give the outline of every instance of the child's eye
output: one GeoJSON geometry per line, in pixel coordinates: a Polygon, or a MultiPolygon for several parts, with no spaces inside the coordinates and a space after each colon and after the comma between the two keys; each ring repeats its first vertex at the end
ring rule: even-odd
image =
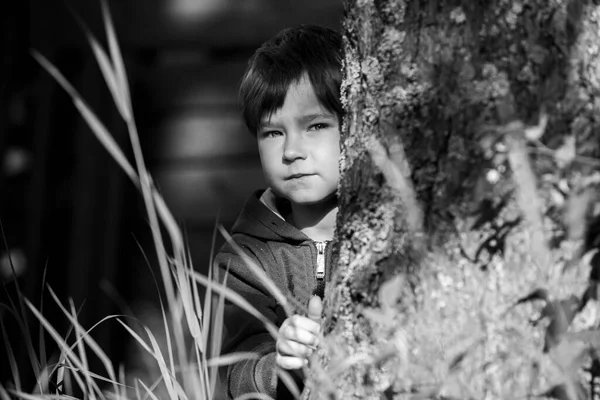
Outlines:
{"type": "Polygon", "coordinates": [[[309,130],[316,131],[328,128],[329,126],[328,124],[324,123],[318,123],[311,125],[309,128],[309,130]]]}
{"type": "Polygon", "coordinates": [[[262,133],[261,132],[261,137],[266,138],[272,138],[281,135],[281,132],[277,131],[266,131],[262,133]]]}

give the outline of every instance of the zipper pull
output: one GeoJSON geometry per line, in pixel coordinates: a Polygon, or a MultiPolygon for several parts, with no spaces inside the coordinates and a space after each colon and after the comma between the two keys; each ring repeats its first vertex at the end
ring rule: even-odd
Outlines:
{"type": "Polygon", "coordinates": [[[317,261],[316,276],[317,280],[323,280],[325,276],[325,251],[327,242],[315,242],[316,247],[318,252],[317,253],[317,261]]]}

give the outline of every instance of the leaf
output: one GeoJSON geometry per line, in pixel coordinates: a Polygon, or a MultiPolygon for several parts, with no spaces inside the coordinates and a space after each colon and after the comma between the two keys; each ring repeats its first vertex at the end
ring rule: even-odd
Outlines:
{"type": "Polygon", "coordinates": [[[591,347],[596,349],[600,349],[600,330],[596,329],[592,330],[589,330],[577,332],[569,332],[565,335],[565,339],[572,341],[580,341],[591,347]]]}
{"type": "Polygon", "coordinates": [[[547,290],[543,288],[538,288],[536,289],[526,296],[518,300],[515,305],[517,305],[537,300],[548,301],[549,297],[549,295],[547,290]]]}
{"type": "Polygon", "coordinates": [[[586,263],[591,266],[589,280],[591,281],[600,282],[600,250],[594,249],[590,251],[583,255],[582,259],[584,263],[586,263]]]}
{"type": "Polygon", "coordinates": [[[567,229],[568,235],[571,240],[579,240],[584,238],[586,231],[586,227],[592,199],[592,192],[589,188],[575,193],[572,192],[568,198],[563,217],[563,221],[567,229]]]}
{"type": "Polygon", "coordinates": [[[585,244],[584,248],[587,252],[592,249],[600,249],[600,213],[599,213],[590,219],[592,220],[588,222],[587,231],[585,239],[585,244]]]}
{"type": "Polygon", "coordinates": [[[383,326],[387,326],[393,323],[392,319],[390,318],[390,314],[379,309],[371,308],[363,308],[360,312],[360,314],[367,318],[372,324],[383,326]]]}
{"type": "Polygon", "coordinates": [[[545,132],[548,120],[548,114],[542,110],[540,113],[538,125],[524,128],[524,132],[525,138],[530,141],[534,141],[538,140],[542,137],[545,132]]]}
{"type": "Polygon", "coordinates": [[[580,341],[567,340],[569,333],[564,334],[564,340],[552,350],[552,355],[555,361],[561,368],[564,371],[568,374],[571,372],[575,372],[582,368],[586,362],[590,353],[590,349],[587,344],[580,340],[580,341]]]}
{"type": "Polygon", "coordinates": [[[499,234],[496,232],[490,236],[481,244],[476,252],[475,259],[479,262],[481,253],[485,250],[488,254],[490,261],[494,255],[502,255],[505,249],[507,232],[499,234]]]}
{"type": "Polygon", "coordinates": [[[579,382],[576,382],[571,385],[571,388],[564,383],[556,385],[544,392],[535,397],[548,397],[560,400],[583,400],[588,398],[587,396],[585,387],[579,382]]]}
{"type": "Polygon", "coordinates": [[[550,302],[546,305],[542,311],[542,318],[547,316],[550,320],[550,323],[547,328],[545,336],[544,352],[548,351],[552,348],[559,344],[563,336],[566,332],[568,328],[579,308],[579,299],[573,295],[568,298],[550,302]]]}
{"type": "Polygon", "coordinates": [[[551,187],[549,192],[551,197],[552,203],[558,207],[562,207],[564,205],[565,201],[565,197],[564,193],[563,193],[555,187],[551,187]]]}
{"type": "Polygon", "coordinates": [[[452,359],[449,364],[448,368],[449,372],[454,372],[462,363],[466,357],[469,353],[470,349],[468,349],[461,352],[452,359]]]}
{"type": "Polygon", "coordinates": [[[562,146],[557,149],[554,154],[554,158],[557,165],[560,169],[562,169],[569,165],[575,158],[576,154],[576,143],[574,135],[569,135],[565,137],[562,146]]]}
{"type": "Polygon", "coordinates": [[[379,300],[383,309],[393,309],[396,305],[400,297],[402,292],[402,288],[404,284],[404,279],[401,275],[397,275],[382,284],[379,291],[379,300]]]}
{"type": "Polygon", "coordinates": [[[468,355],[484,342],[485,338],[480,333],[475,337],[471,336],[461,341],[455,345],[449,350],[449,354],[454,354],[451,359],[448,365],[448,373],[451,374],[454,372],[458,372],[457,370],[468,355]]]}
{"type": "Polygon", "coordinates": [[[481,228],[484,224],[488,222],[492,222],[499,214],[506,204],[506,200],[502,198],[502,201],[497,204],[495,204],[494,200],[489,198],[484,198],[481,202],[478,208],[474,214],[478,216],[470,227],[471,230],[475,230],[481,228]]]}
{"type": "Polygon", "coordinates": [[[537,178],[532,165],[527,148],[522,128],[517,124],[505,134],[505,139],[508,149],[508,159],[510,167],[513,173],[512,178],[515,184],[515,198],[526,224],[526,230],[533,263],[535,268],[546,268],[550,261],[549,258],[550,253],[545,236],[544,222],[542,216],[543,202],[539,195],[537,188],[537,178]]]}

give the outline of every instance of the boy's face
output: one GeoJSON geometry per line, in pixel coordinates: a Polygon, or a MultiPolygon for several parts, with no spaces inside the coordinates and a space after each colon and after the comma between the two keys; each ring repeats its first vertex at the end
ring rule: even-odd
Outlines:
{"type": "Polygon", "coordinates": [[[258,147],[264,175],[267,183],[277,194],[298,205],[311,205],[325,200],[336,193],[339,178],[340,134],[338,116],[324,108],[319,102],[309,80],[306,76],[289,87],[282,107],[269,116],[265,117],[258,129],[257,135],[258,147]]]}

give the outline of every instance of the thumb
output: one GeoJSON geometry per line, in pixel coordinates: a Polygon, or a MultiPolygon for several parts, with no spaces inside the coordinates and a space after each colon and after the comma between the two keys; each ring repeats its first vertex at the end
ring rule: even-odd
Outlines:
{"type": "Polygon", "coordinates": [[[320,297],[315,295],[309,300],[308,307],[308,318],[315,322],[320,323],[321,321],[321,316],[323,307],[322,306],[322,301],[320,297]]]}

